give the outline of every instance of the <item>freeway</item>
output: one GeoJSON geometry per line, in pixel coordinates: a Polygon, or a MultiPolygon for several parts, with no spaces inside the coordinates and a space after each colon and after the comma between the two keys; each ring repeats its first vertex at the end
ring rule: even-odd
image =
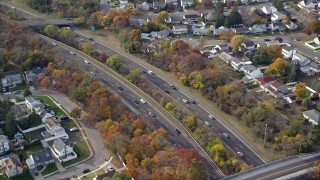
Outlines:
{"type": "MultiPolygon", "coordinates": [[[[264,164],[264,160],[234,132],[230,127],[226,126],[224,122],[219,117],[203,106],[200,102],[196,102],[196,104],[190,103],[184,104],[182,99],[186,99],[190,102],[195,99],[189,94],[179,89],[175,90],[170,86],[172,85],[169,81],[158,75],[145,73],[146,78],[156,86],[160,89],[169,91],[168,95],[169,95],[179,103],[181,103],[187,108],[192,111],[203,124],[204,124],[206,120],[210,124],[209,127],[215,133],[219,136],[223,143],[227,145],[234,153],[238,152],[242,152],[244,156],[240,158],[249,165],[256,166],[264,164]],[[227,138],[221,134],[226,133],[230,136],[227,138]],[[215,117],[212,119],[208,117],[211,114],[215,117]]],[[[89,37],[82,33],[78,31],[75,32],[79,35],[76,40],[82,41],[86,41],[94,48],[107,53],[108,57],[114,54],[121,54],[126,62],[126,65],[130,68],[138,68],[145,72],[150,70],[143,65],[139,63],[139,60],[132,59],[120,52],[105,44],[97,39],[93,41],[88,40],[88,38],[95,38],[93,37],[89,37]]]]}
{"type": "Polygon", "coordinates": [[[320,158],[320,153],[315,153],[311,154],[297,155],[280,160],[263,165],[249,170],[245,172],[240,173],[224,178],[227,180],[244,180],[249,179],[262,180],[281,179],[281,177],[289,177],[286,175],[294,174],[299,171],[302,170],[307,169],[314,166],[319,162],[320,158]]]}
{"type": "Polygon", "coordinates": [[[180,147],[189,148],[193,147],[196,150],[206,159],[205,164],[207,171],[211,173],[214,178],[220,178],[224,176],[224,175],[221,171],[199,145],[186,130],[181,124],[173,123],[172,120],[173,117],[163,108],[150,97],[142,92],[142,91],[126,80],[124,78],[102,64],[81,52],[74,49],[57,41],[51,40],[51,39],[41,35],[38,35],[42,38],[51,43],[54,42],[59,45],[55,47],[60,51],[65,51],[64,54],[68,53],[69,51],[73,51],[76,55],[63,55],[68,60],[73,61],[82,68],[90,72],[92,76],[93,76],[109,87],[112,91],[116,92],[121,95],[125,103],[136,112],[141,116],[147,117],[148,121],[146,123],[152,127],[157,128],[162,127],[168,131],[171,143],[178,148],[180,147]],[[147,103],[142,105],[139,101],[142,97],[147,103]],[[156,117],[148,117],[151,111],[156,117]],[[85,59],[90,61],[92,63],[86,63],[85,59]],[[176,129],[178,129],[182,133],[177,133],[176,129]]]}

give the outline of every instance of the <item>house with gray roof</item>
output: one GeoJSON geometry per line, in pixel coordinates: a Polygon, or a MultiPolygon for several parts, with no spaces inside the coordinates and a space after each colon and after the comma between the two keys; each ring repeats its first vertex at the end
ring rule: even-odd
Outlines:
{"type": "Polygon", "coordinates": [[[15,155],[11,155],[11,156],[0,159],[0,169],[2,173],[3,173],[9,178],[13,177],[22,173],[23,173],[23,167],[20,161],[19,157],[18,157],[15,155]]]}
{"type": "Polygon", "coordinates": [[[309,67],[310,65],[310,70],[315,74],[319,74],[320,72],[320,64],[319,63],[311,62],[310,61],[309,67]]]}
{"type": "Polygon", "coordinates": [[[300,1],[298,5],[301,9],[305,9],[309,11],[314,10],[316,10],[319,6],[319,2],[315,0],[303,0],[301,1],[300,1]]]}
{"type": "Polygon", "coordinates": [[[43,68],[38,67],[38,68],[32,70],[26,71],[24,72],[28,83],[30,84],[34,82],[35,80],[39,79],[41,75],[44,75],[44,71],[43,68]]]}
{"type": "Polygon", "coordinates": [[[192,6],[193,4],[193,0],[179,0],[182,2],[180,4],[183,8],[192,6]]]}
{"type": "Polygon", "coordinates": [[[8,137],[4,135],[0,135],[0,154],[6,153],[5,152],[10,150],[9,141],[8,137]]]}
{"type": "Polygon", "coordinates": [[[263,33],[267,32],[267,28],[266,24],[256,24],[254,25],[250,28],[248,29],[252,32],[250,33],[256,34],[263,33]]]}
{"type": "Polygon", "coordinates": [[[165,19],[166,23],[176,24],[180,24],[182,21],[182,16],[180,16],[176,14],[169,14],[169,17],[166,21],[165,19]]]}
{"type": "Polygon", "coordinates": [[[283,54],[285,58],[292,58],[292,57],[296,52],[296,50],[293,46],[285,45],[283,46],[282,47],[282,54],[283,54]]]}
{"type": "Polygon", "coordinates": [[[246,65],[241,68],[241,71],[243,71],[248,79],[255,79],[261,77],[263,77],[263,74],[259,68],[258,68],[253,65],[249,64],[250,65],[246,65]]]}
{"type": "Polygon", "coordinates": [[[311,122],[313,125],[317,125],[319,124],[320,116],[320,112],[318,112],[318,111],[314,109],[312,110],[305,111],[302,113],[304,118],[308,119],[310,123],[311,122]]]}
{"type": "Polygon", "coordinates": [[[307,66],[305,65],[309,64],[310,60],[306,57],[298,53],[295,53],[292,58],[292,63],[298,65],[302,67],[303,66],[307,66]]]}
{"type": "Polygon", "coordinates": [[[270,27],[272,31],[285,31],[286,30],[286,26],[281,22],[274,22],[270,24],[270,27]]]}
{"type": "Polygon", "coordinates": [[[45,149],[45,150],[32,154],[26,161],[27,166],[28,164],[29,169],[33,169],[41,165],[47,165],[55,162],[52,155],[50,149],[45,149]]]}
{"type": "Polygon", "coordinates": [[[2,85],[4,89],[9,90],[9,87],[14,87],[18,84],[22,83],[22,81],[21,74],[16,74],[12,75],[8,75],[1,79],[2,85]]]}
{"type": "Polygon", "coordinates": [[[59,138],[55,140],[51,148],[52,154],[61,162],[66,162],[71,160],[77,158],[77,154],[74,152],[73,147],[68,140],[64,140],[64,139],[59,138]]]}
{"type": "Polygon", "coordinates": [[[37,99],[36,99],[32,96],[27,96],[26,98],[25,96],[25,101],[26,105],[29,109],[33,111],[34,110],[38,107],[43,106],[43,104],[37,99]]]}
{"type": "Polygon", "coordinates": [[[167,30],[164,30],[160,31],[152,31],[150,34],[151,36],[158,39],[162,39],[168,36],[169,36],[169,31],[167,30]]]}

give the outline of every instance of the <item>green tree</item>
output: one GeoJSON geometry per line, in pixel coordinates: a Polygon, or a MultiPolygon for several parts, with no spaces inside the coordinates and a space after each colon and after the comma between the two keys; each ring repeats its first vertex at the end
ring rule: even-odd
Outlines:
{"type": "Polygon", "coordinates": [[[41,123],[42,125],[42,121],[40,116],[34,112],[32,112],[28,117],[28,123],[35,127],[36,126],[40,125],[41,123]]]}
{"type": "Polygon", "coordinates": [[[31,96],[33,94],[31,92],[27,87],[24,91],[24,97],[31,96]]]}
{"type": "Polygon", "coordinates": [[[244,24],[243,23],[242,17],[241,15],[238,11],[237,7],[233,7],[233,8],[230,13],[229,17],[230,21],[230,25],[244,24]]]}
{"type": "Polygon", "coordinates": [[[113,175],[112,179],[115,180],[131,180],[130,176],[127,175],[121,172],[117,172],[113,175]]]}
{"type": "Polygon", "coordinates": [[[167,102],[167,105],[166,103],[165,107],[168,111],[172,111],[174,108],[173,104],[171,102],[167,102]]]}
{"type": "Polygon", "coordinates": [[[60,40],[62,40],[69,43],[72,41],[75,35],[69,28],[65,27],[60,29],[59,30],[59,36],[60,40]]]}
{"type": "Polygon", "coordinates": [[[80,26],[84,26],[86,21],[86,19],[82,14],[81,16],[75,19],[74,22],[76,25],[80,26]]]}
{"type": "Polygon", "coordinates": [[[70,113],[70,115],[71,117],[76,119],[80,118],[82,113],[81,110],[81,108],[80,110],[77,106],[76,108],[72,109],[70,113]]]}
{"type": "Polygon", "coordinates": [[[106,62],[108,66],[117,71],[119,71],[119,70],[124,63],[124,61],[120,55],[116,54],[108,58],[106,62]]]}
{"type": "Polygon", "coordinates": [[[273,0],[273,4],[277,9],[278,11],[282,11],[284,9],[283,6],[283,1],[281,0],[273,0]]]}
{"type": "Polygon", "coordinates": [[[47,25],[44,30],[44,31],[49,37],[53,37],[54,38],[58,36],[59,34],[59,27],[52,25],[47,25]]]}
{"type": "Polygon", "coordinates": [[[130,70],[128,75],[126,76],[126,80],[127,79],[131,82],[135,84],[139,84],[137,83],[141,82],[141,77],[142,73],[141,72],[138,68],[135,68],[130,70]]]}
{"type": "Polygon", "coordinates": [[[5,123],[5,127],[6,133],[10,136],[15,134],[17,130],[17,127],[15,121],[15,115],[11,110],[6,116],[5,123]]]}

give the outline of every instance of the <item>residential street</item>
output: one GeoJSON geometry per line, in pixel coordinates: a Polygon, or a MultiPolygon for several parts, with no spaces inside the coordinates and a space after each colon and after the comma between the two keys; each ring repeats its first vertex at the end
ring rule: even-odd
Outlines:
{"type": "MultiPolygon", "coordinates": [[[[81,126],[81,127],[85,132],[89,141],[90,142],[94,152],[93,157],[88,160],[80,164],[70,168],[67,168],[67,170],[56,174],[45,179],[50,179],[54,180],[64,178],[70,178],[74,176],[74,175],[78,176],[81,175],[83,170],[87,168],[91,169],[92,170],[98,168],[98,166],[104,163],[105,159],[109,159],[111,155],[110,154],[106,149],[105,149],[103,140],[101,134],[94,128],[96,127],[89,127],[80,122],[81,126]]],[[[78,106],[73,102],[64,94],[58,91],[51,90],[45,89],[39,89],[37,90],[32,90],[33,95],[48,95],[52,97],[54,99],[60,104],[69,112],[76,107],[78,106]]]]}

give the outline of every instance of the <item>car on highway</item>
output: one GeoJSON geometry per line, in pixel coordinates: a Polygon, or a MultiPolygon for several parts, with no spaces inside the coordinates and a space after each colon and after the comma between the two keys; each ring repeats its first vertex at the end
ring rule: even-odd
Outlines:
{"type": "Polygon", "coordinates": [[[239,157],[243,157],[243,153],[241,152],[237,152],[237,154],[239,157]]]}
{"type": "Polygon", "coordinates": [[[211,114],[210,114],[207,116],[211,119],[214,119],[214,116],[211,114]]]}
{"type": "Polygon", "coordinates": [[[53,46],[57,46],[57,44],[53,42],[52,44],[53,46]]]}
{"type": "Polygon", "coordinates": [[[167,90],[165,90],[163,91],[169,94],[170,92],[167,90]]]}
{"type": "Polygon", "coordinates": [[[75,53],[71,51],[70,52],[71,55],[75,55],[75,53]]]}
{"type": "Polygon", "coordinates": [[[155,115],[151,112],[147,113],[150,115],[148,116],[154,117],[155,115]]]}
{"type": "Polygon", "coordinates": [[[91,41],[93,41],[93,38],[87,38],[91,41]]]}
{"type": "Polygon", "coordinates": [[[229,137],[227,133],[223,133],[223,136],[227,138],[229,137]]]}
{"type": "Polygon", "coordinates": [[[174,85],[170,85],[172,89],[176,90],[176,87],[174,85]]]}
{"type": "Polygon", "coordinates": [[[137,105],[139,105],[140,104],[138,100],[136,100],[133,102],[137,105]]]}
{"type": "Polygon", "coordinates": [[[108,171],[114,171],[114,168],[111,166],[109,166],[107,167],[108,171]]]}
{"type": "Polygon", "coordinates": [[[84,169],[83,172],[85,174],[91,171],[90,169],[84,169]]]}
{"type": "Polygon", "coordinates": [[[122,91],[123,89],[123,88],[119,86],[118,89],[118,90],[122,91]]]}
{"type": "Polygon", "coordinates": [[[210,125],[208,121],[205,121],[205,125],[209,126],[210,125]]]}
{"type": "Polygon", "coordinates": [[[153,72],[150,70],[148,70],[148,74],[153,75],[153,72]]]}
{"type": "Polygon", "coordinates": [[[144,104],[146,104],[146,101],[144,99],[140,99],[140,102],[144,104]]]}
{"type": "Polygon", "coordinates": [[[83,61],[87,64],[89,64],[91,63],[87,60],[83,61]]]}
{"type": "Polygon", "coordinates": [[[179,135],[181,134],[180,130],[176,129],[176,134],[179,135]]]}
{"type": "Polygon", "coordinates": [[[71,128],[70,127],[70,132],[74,132],[79,130],[79,128],[75,127],[71,128]]]}
{"type": "Polygon", "coordinates": [[[188,100],[187,99],[183,99],[183,101],[186,105],[188,102],[188,100]]]}
{"type": "Polygon", "coordinates": [[[79,40],[83,42],[84,40],[85,39],[81,39],[79,40]]]}

